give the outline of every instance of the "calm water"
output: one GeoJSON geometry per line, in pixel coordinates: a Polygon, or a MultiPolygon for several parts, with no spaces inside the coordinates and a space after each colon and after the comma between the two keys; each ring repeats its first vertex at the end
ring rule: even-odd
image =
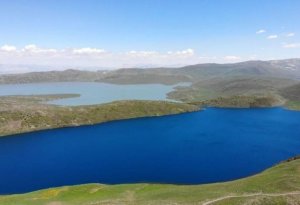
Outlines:
{"type": "Polygon", "coordinates": [[[260,109],[224,109],[210,108],[204,111],[163,117],[144,118],[111,122],[97,125],[58,129],[17,135],[9,137],[0,138],[0,193],[13,193],[26,192],[43,188],[58,186],[96,182],[112,184],[146,182],[185,184],[193,184],[217,182],[235,179],[255,174],[287,158],[300,154],[300,112],[289,111],[280,108],[260,109]]]}
{"type": "Polygon", "coordinates": [[[22,84],[4,85],[0,85],[0,96],[9,95],[29,95],[52,94],[80,94],[81,96],[77,98],[73,98],[57,100],[49,102],[50,103],[60,105],[82,105],[97,104],[111,102],[117,100],[127,100],[131,99],[142,100],[166,100],[166,94],[172,91],[174,86],[170,86],[158,84],[127,85],[119,85],[100,83],[67,82],[61,83],[44,83],[22,84]]]}

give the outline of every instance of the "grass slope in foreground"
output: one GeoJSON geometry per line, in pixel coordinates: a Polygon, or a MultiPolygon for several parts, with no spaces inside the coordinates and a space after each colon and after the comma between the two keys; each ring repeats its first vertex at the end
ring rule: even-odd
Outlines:
{"type": "Polygon", "coordinates": [[[127,205],[138,204],[160,204],[164,205],[175,204],[182,204],[187,205],[191,204],[216,205],[233,205],[237,204],[258,205],[269,205],[273,204],[284,205],[288,204],[293,205],[300,204],[300,159],[293,159],[275,166],[259,174],[246,178],[229,182],[204,185],[195,185],[191,186],[175,185],[149,184],[102,185],[100,184],[91,184],[75,186],[69,186],[38,191],[26,194],[5,196],[0,196],[0,205],[14,205],[18,204],[27,205],[84,205],[99,204],[103,205],[107,204],[112,205],[129,204],[127,205]]]}
{"type": "Polygon", "coordinates": [[[0,97],[0,136],[45,129],[93,124],[115,120],[149,116],[158,116],[170,114],[174,114],[199,110],[199,106],[182,103],[177,103],[162,101],[118,101],[110,103],[98,105],[82,106],[67,107],[44,104],[43,102],[56,99],[77,96],[75,95],[70,94],[66,95],[55,95],[33,96],[14,96],[0,97]]]}

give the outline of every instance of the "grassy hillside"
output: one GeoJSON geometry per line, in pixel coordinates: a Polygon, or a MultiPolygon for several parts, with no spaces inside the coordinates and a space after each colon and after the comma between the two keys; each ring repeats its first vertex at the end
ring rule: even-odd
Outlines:
{"type": "Polygon", "coordinates": [[[230,103],[233,105],[243,101],[236,101],[237,96],[248,96],[252,97],[271,96],[274,98],[281,96],[287,100],[287,106],[293,109],[300,109],[299,105],[299,96],[300,85],[296,86],[300,81],[300,59],[289,59],[287,60],[265,61],[251,61],[229,64],[201,64],[176,68],[157,68],[145,69],[131,68],[107,71],[97,71],[97,72],[73,70],[45,72],[39,72],[11,75],[4,75],[0,76],[0,84],[15,83],[50,82],[63,82],[78,81],[101,82],[119,84],[145,84],[149,83],[176,84],[182,82],[191,82],[191,86],[179,86],[173,91],[167,94],[169,98],[185,102],[194,102],[205,101],[215,99],[214,104],[221,105],[220,100],[227,99],[226,105],[231,97],[235,103],[230,103]]]}
{"type": "Polygon", "coordinates": [[[279,90],[285,87],[291,86],[299,82],[289,79],[280,78],[260,77],[247,77],[225,77],[215,78],[204,80],[194,83],[190,86],[184,87],[180,87],[173,91],[168,94],[168,98],[177,99],[186,102],[214,99],[220,97],[225,97],[242,95],[246,96],[261,95],[275,95],[279,94],[279,90]]]}
{"type": "Polygon", "coordinates": [[[284,88],[280,90],[280,95],[284,97],[287,101],[286,106],[291,109],[298,110],[300,110],[300,84],[296,84],[296,85],[289,86],[284,88]]]}
{"type": "Polygon", "coordinates": [[[161,74],[150,73],[134,74],[125,74],[121,75],[117,73],[109,73],[104,77],[95,81],[100,82],[116,84],[162,84],[171,85],[183,82],[189,82],[192,80],[191,77],[183,75],[161,74]]]}
{"type": "Polygon", "coordinates": [[[67,82],[74,81],[72,82],[81,81],[85,81],[92,82],[99,78],[103,72],[102,71],[98,72],[83,71],[68,69],[70,70],[61,71],[39,72],[34,72],[21,74],[17,74],[1,75],[0,78],[0,83],[3,84],[7,84],[28,83],[32,83],[51,82],[67,82]]]}
{"type": "Polygon", "coordinates": [[[153,116],[169,114],[173,114],[198,110],[200,106],[231,107],[267,107],[285,105],[291,109],[300,110],[300,104],[298,92],[300,90],[299,86],[291,86],[281,89],[279,93],[276,89],[280,89],[278,85],[282,86],[292,83],[279,79],[275,80],[255,79],[245,79],[235,80],[224,83],[225,82],[221,81],[208,87],[206,91],[202,91],[203,87],[199,87],[200,90],[184,91],[191,88],[187,87],[178,88],[178,90],[169,94],[169,97],[188,102],[186,103],[180,103],[149,101],[122,101],[93,106],[64,107],[44,104],[42,102],[55,99],[69,97],[76,97],[76,94],[62,95],[34,96],[14,96],[0,97],[0,136],[11,134],[51,128],[92,124],[119,119],[123,119],[146,116],[153,116]]]}
{"type": "Polygon", "coordinates": [[[300,110],[300,101],[289,101],[288,102],[287,101],[285,105],[288,109],[295,110],[300,110]]]}
{"type": "Polygon", "coordinates": [[[236,205],[240,204],[251,205],[293,205],[300,204],[300,159],[295,159],[280,164],[261,173],[250,177],[230,182],[202,185],[185,186],[181,185],[155,184],[139,184],[111,185],[91,184],[65,187],[43,190],[26,194],[5,196],[0,196],[0,205],[15,205],[19,204],[26,205],[88,205],[94,204],[109,205],[125,204],[132,205],[136,204],[141,205],[145,204],[150,205],[169,205],[173,204],[192,205],[196,204],[211,205],[236,205]]]}
{"type": "Polygon", "coordinates": [[[277,106],[284,105],[285,102],[286,101],[279,96],[271,95],[268,96],[240,96],[220,97],[213,99],[190,103],[193,104],[203,106],[221,107],[240,108],[262,107],[272,107],[277,106]]]}
{"type": "Polygon", "coordinates": [[[294,85],[284,88],[280,90],[280,94],[287,99],[291,101],[300,101],[300,84],[295,84],[297,85],[294,85]]]}
{"type": "Polygon", "coordinates": [[[37,130],[79,125],[92,124],[114,120],[148,116],[156,116],[194,111],[199,109],[199,107],[194,105],[161,101],[118,101],[110,103],[98,105],[88,106],[64,107],[44,104],[40,103],[48,100],[66,97],[74,97],[74,95],[49,95],[47,96],[18,96],[0,97],[0,136],[17,133],[37,130]]]}

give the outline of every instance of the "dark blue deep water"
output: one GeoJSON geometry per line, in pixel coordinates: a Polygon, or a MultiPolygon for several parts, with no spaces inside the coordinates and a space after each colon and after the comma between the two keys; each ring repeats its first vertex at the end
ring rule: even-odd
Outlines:
{"type": "Polygon", "coordinates": [[[38,189],[58,186],[98,182],[110,184],[146,182],[157,183],[192,184],[208,183],[231,180],[255,174],[281,161],[300,153],[300,112],[290,111],[280,108],[256,109],[227,109],[209,108],[204,111],[163,117],[143,118],[111,122],[92,126],[85,126],[74,128],[67,128],[42,131],[0,138],[0,194],[27,192],[38,189]]]}

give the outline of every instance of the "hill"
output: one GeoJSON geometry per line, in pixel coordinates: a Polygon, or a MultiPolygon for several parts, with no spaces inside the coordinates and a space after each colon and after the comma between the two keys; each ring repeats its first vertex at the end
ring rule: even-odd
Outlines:
{"type": "Polygon", "coordinates": [[[175,91],[173,91],[168,94],[169,98],[189,102],[212,99],[220,97],[225,97],[241,95],[246,95],[250,96],[255,95],[259,96],[272,95],[279,95],[279,90],[292,85],[298,83],[298,81],[290,79],[281,78],[261,77],[242,76],[236,77],[218,77],[205,80],[202,80],[192,84],[191,86],[182,87],[178,87],[175,91]]]}
{"type": "Polygon", "coordinates": [[[300,84],[296,84],[296,85],[289,86],[284,88],[280,90],[281,95],[288,99],[292,101],[300,101],[300,84]]]}
{"type": "Polygon", "coordinates": [[[296,85],[289,86],[284,88],[280,90],[280,95],[284,97],[288,102],[286,104],[290,109],[299,110],[300,110],[300,84],[296,84],[296,85]]]}
{"type": "Polygon", "coordinates": [[[66,107],[51,105],[40,103],[50,100],[77,96],[74,94],[69,94],[67,95],[53,95],[31,96],[14,96],[0,97],[0,136],[45,129],[93,124],[107,121],[148,116],[156,116],[186,112],[189,112],[199,110],[198,106],[188,104],[160,101],[118,101],[110,103],[98,105],[66,107]]]}
{"type": "Polygon", "coordinates": [[[202,80],[207,80],[208,78],[246,76],[251,77],[261,77],[284,78],[300,80],[300,59],[287,59],[289,60],[265,61],[252,61],[230,64],[200,64],[176,68],[159,68],[137,69],[132,68],[115,70],[110,71],[106,70],[93,72],[91,71],[68,70],[62,71],[40,72],[36,72],[21,74],[0,75],[0,84],[51,82],[81,81],[90,82],[106,82],[118,84],[136,84],[151,83],[174,84],[181,82],[196,82],[202,80]]]}
{"type": "Polygon", "coordinates": [[[51,82],[60,82],[81,81],[85,81],[89,82],[90,81],[94,81],[99,78],[99,77],[103,71],[96,72],[86,71],[75,70],[69,69],[70,70],[60,71],[38,72],[34,72],[19,74],[15,74],[1,75],[0,78],[0,83],[3,84],[11,84],[28,83],[32,83],[51,82]]]}
{"type": "Polygon", "coordinates": [[[265,61],[251,61],[229,64],[200,64],[176,68],[152,68],[146,69],[130,68],[106,71],[88,71],[72,70],[44,72],[35,72],[22,74],[0,75],[0,84],[21,83],[60,82],[100,82],[118,84],[143,84],[152,83],[173,85],[183,82],[187,82],[192,83],[188,86],[177,86],[174,91],[168,93],[168,98],[185,102],[193,102],[206,101],[216,99],[212,104],[222,105],[219,99],[226,99],[226,105],[235,105],[241,103],[241,107],[253,102],[249,98],[266,97],[271,97],[272,104],[283,104],[282,97],[286,99],[288,107],[295,109],[300,109],[299,91],[300,77],[300,59],[286,59],[288,60],[265,61]],[[248,96],[242,100],[239,96],[248,96]],[[233,98],[230,104],[228,98],[233,98]]]}

